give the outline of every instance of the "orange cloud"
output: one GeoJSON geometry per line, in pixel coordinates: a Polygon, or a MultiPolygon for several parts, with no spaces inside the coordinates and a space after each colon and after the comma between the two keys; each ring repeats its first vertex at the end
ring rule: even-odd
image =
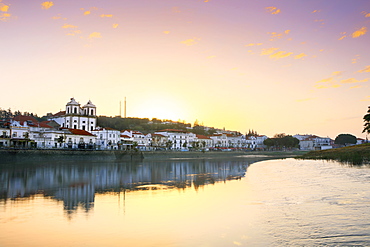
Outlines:
{"type": "Polygon", "coordinates": [[[343,71],[336,71],[331,74],[334,76],[339,76],[343,74],[343,71]]]}
{"type": "Polygon", "coordinates": [[[271,32],[266,33],[271,35],[270,37],[270,41],[273,41],[275,38],[278,39],[282,38],[283,36],[289,34],[289,32],[292,30],[285,30],[283,33],[271,32]]]}
{"type": "Polygon", "coordinates": [[[194,39],[188,39],[184,41],[179,42],[183,44],[184,44],[188,46],[194,45],[198,43],[196,40],[198,39],[196,38],[192,38],[194,39]]]}
{"type": "Polygon", "coordinates": [[[217,57],[213,55],[211,56],[206,57],[209,59],[211,59],[217,57]]]}
{"type": "Polygon", "coordinates": [[[318,83],[329,83],[333,82],[333,78],[332,77],[328,77],[330,78],[323,79],[319,81],[315,82],[318,83]]]}
{"type": "Polygon", "coordinates": [[[364,79],[362,80],[358,80],[354,78],[348,78],[350,79],[341,80],[341,83],[345,84],[350,83],[358,83],[365,82],[369,81],[369,78],[364,79]]]}
{"type": "Polygon", "coordinates": [[[4,4],[0,2],[0,11],[4,12],[8,12],[9,8],[9,6],[4,4]]]}
{"type": "Polygon", "coordinates": [[[169,31],[163,31],[164,34],[169,34],[171,32],[169,31]]]}
{"type": "Polygon", "coordinates": [[[361,88],[363,87],[361,85],[358,85],[350,87],[350,89],[354,89],[361,88]]]}
{"type": "Polygon", "coordinates": [[[370,65],[368,66],[366,66],[365,69],[363,69],[356,72],[362,73],[366,72],[370,72],[370,65]]]}
{"type": "Polygon", "coordinates": [[[252,43],[245,45],[246,46],[258,46],[264,44],[262,43],[252,43]]]}
{"type": "Polygon", "coordinates": [[[278,59],[288,57],[293,54],[293,52],[279,51],[275,53],[270,55],[269,57],[273,59],[278,59]]]}
{"type": "Polygon", "coordinates": [[[370,101],[370,96],[368,96],[361,101],[370,101]]]}
{"type": "Polygon", "coordinates": [[[299,99],[295,101],[297,102],[301,102],[310,101],[315,99],[317,98],[307,98],[303,99],[299,99]]]}
{"type": "Polygon", "coordinates": [[[118,28],[119,24],[112,24],[113,29],[114,28],[118,28]]]}
{"type": "Polygon", "coordinates": [[[320,10],[315,10],[310,13],[317,13],[322,11],[320,10]]]}
{"type": "Polygon", "coordinates": [[[100,17],[105,18],[106,17],[110,18],[114,16],[111,14],[106,15],[108,14],[103,14],[101,15],[100,16],[100,17]]]}
{"type": "Polygon", "coordinates": [[[369,17],[370,17],[370,13],[368,13],[364,11],[362,13],[366,18],[369,17]]]}
{"type": "Polygon", "coordinates": [[[94,32],[90,34],[89,37],[90,39],[95,38],[101,38],[101,36],[102,38],[101,33],[97,32],[94,32]]]}
{"type": "Polygon", "coordinates": [[[79,34],[82,32],[79,30],[75,30],[72,32],[66,34],[69,36],[76,36],[74,35],[79,34]]]}
{"type": "Polygon", "coordinates": [[[362,27],[362,28],[358,30],[353,33],[352,32],[352,37],[355,38],[359,37],[365,34],[366,34],[367,30],[367,29],[366,27],[362,27]]]}
{"type": "Polygon", "coordinates": [[[11,14],[9,13],[0,13],[0,21],[7,21],[11,16],[11,14]]]}
{"type": "Polygon", "coordinates": [[[51,8],[54,4],[53,2],[43,2],[41,5],[42,9],[47,9],[51,8]]]}
{"type": "Polygon", "coordinates": [[[261,55],[269,55],[273,53],[280,48],[276,48],[272,47],[273,48],[263,49],[262,48],[261,55]]]}
{"type": "Polygon", "coordinates": [[[302,53],[297,55],[293,58],[296,59],[300,59],[308,55],[304,54],[306,53],[302,53]]]}
{"type": "Polygon", "coordinates": [[[73,28],[77,28],[78,27],[73,25],[67,24],[65,24],[61,27],[65,29],[73,28]]]}
{"type": "Polygon", "coordinates": [[[275,7],[267,7],[265,8],[269,13],[274,14],[278,14],[282,11],[281,10],[275,7]]]}
{"type": "Polygon", "coordinates": [[[84,15],[88,15],[91,14],[91,11],[86,11],[85,10],[84,15]]]}

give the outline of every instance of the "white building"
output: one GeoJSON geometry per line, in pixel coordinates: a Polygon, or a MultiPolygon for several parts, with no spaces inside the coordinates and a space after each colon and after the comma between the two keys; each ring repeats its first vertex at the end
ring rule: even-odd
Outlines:
{"type": "Polygon", "coordinates": [[[227,134],[223,133],[224,134],[219,133],[221,134],[215,134],[209,137],[213,140],[214,146],[214,147],[219,148],[225,148],[229,147],[228,142],[227,134]]]}
{"type": "Polygon", "coordinates": [[[90,100],[84,106],[80,107],[80,105],[73,97],[66,105],[65,111],[59,112],[53,115],[49,115],[48,120],[53,120],[58,123],[61,127],[73,129],[79,129],[89,131],[95,130],[97,126],[96,107],[90,100]]]}
{"type": "Polygon", "coordinates": [[[3,147],[9,147],[10,145],[10,136],[11,138],[10,129],[8,128],[0,128],[0,148],[3,147]]]}
{"type": "Polygon", "coordinates": [[[96,145],[98,149],[103,149],[101,150],[110,149],[119,149],[119,145],[121,140],[121,135],[120,131],[111,128],[105,127],[106,128],[99,127],[90,132],[96,136],[96,145]]]}
{"type": "Polygon", "coordinates": [[[165,129],[163,130],[157,131],[153,134],[160,134],[167,137],[168,139],[167,145],[170,149],[179,150],[185,149],[186,151],[190,146],[191,148],[191,143],[195,138],[195,134],[187,132],[187,131],[172,129],[165,129]]]}
{"type": "Polygon", "coordinates": [[[197,141],[196,139],[196,144],[193,144],[193,147],[197,147],[201,149],[208,149],[214,147],[214,141],[210,137],[202,135],[198,135],[198,134],[196,135],[197,141]]]}
{"type": "Polygon", "coordinates": [[[299,145],[301,150],[321,150],[328,149],[332,148],[332,142],[331,138],[327,137],[321,137],[314,135],[309,135],[305,134],[307,135],[296,135],[292,136],[294,137],[300,140],[300,141],[299,145]]]}
{"type": "Polygon", "coordinates": [[[249,148],[253,150],[260,149],[264,149],[266,146],[263,144],[266,139],[268,139],[269,138],[265,135],[258,135],[254,136],[250,136],[246,137],[246,147],[249,148]]]}

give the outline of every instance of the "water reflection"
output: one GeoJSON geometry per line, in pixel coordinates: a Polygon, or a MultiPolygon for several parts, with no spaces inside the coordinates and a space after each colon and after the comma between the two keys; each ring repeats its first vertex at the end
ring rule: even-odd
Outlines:
{"type": "Polygon", "coordinates": [[[254,160],[226,160],[222,161],[216,160],[187,160],[185,161],[177,160],[175,161],[153,161],[122,163],[77,163],[41,164],[20,164],[8,166],[1,166],[0,183],[0,201],[6,202],[9,200],[18,200],[26,198],[31,198],[36,195],[41,195],[55,199],[63,202],[65,211],[70,214],[80,208],[87,212],[93,207],[94,203],[95,194],[98,193],[146,190],[171,189],[183,189],[190,186],[196,190],[205,185],[223,181],[239,179],[244,176],[247,168],[254,160]]]}

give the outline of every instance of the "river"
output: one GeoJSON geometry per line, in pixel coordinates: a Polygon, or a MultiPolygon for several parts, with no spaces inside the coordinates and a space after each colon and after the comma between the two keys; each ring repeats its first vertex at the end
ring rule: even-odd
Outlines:
{"type": "Polygon", "coordinates": [[[271,246],[370,246],[370,166],[350,166],[335,162],[288,159],[268,159],[264,157],[245,156],[225,159],[185,159],[149,160],[129,163],[97,162],[18,163],[0,165],[0,246],[271,246]]]}

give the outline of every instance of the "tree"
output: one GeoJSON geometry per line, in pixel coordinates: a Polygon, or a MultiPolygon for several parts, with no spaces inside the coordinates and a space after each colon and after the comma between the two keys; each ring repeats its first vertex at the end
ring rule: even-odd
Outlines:
{"type": "Polygon", "coordinates": [[[264,146],[265,144],[269,149],[270,147],[275,145],[274,140],[272,138],[268,138],[264,140],[263,142],[264,146]]]}
{"type": "Polygon", "coordinates": [[[281,134],[277,134],[273,137],[275,138],[269,138],[265,140],[264,141],[264,145],[265,145],[269,148],[273,146],[274,147],[278,149],[287,148],[294,148],[298,147],[299,143],[299,140],[296,138],[290,135],[286,135],[283,133],[281,134]]]}
{"type": "Polygon", "coordinates": [[[364,128],[362,132],[368,134],[370,134],[370,107],[369,105],[368,110],[366,116],[365,114],[363,118],[365,123],[364,124],[364,128]]]}
{"type": "Polygon", "coordinates": [[[345,145],[346,146],[348,144],[356,144],[357,142],[357,138],[354,136],[350,134],[342,134],[338,135],[335,139],[335,144],[345,145]]]}

